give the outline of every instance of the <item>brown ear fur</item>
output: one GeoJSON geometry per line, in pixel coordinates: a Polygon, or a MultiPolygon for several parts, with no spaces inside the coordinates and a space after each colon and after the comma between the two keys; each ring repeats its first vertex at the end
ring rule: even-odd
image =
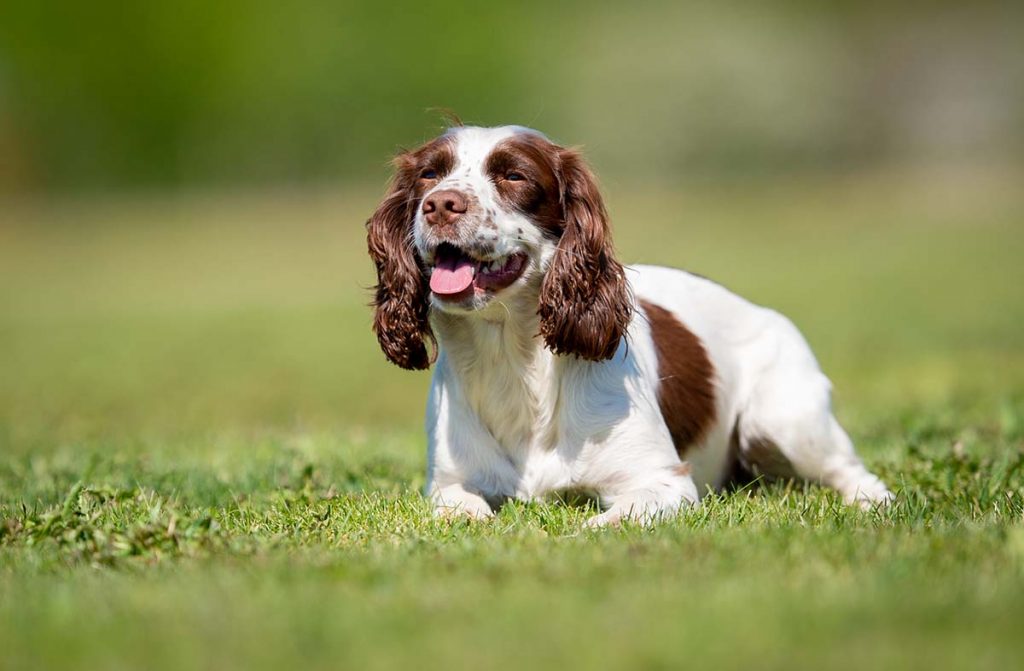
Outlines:
{"type": "Polygon", "coordinates": [[[565,218],[559,245],[542,284],[539,309],[541,334],[550,349],[557,354],[573,354],[585,359],[597,361],[612,358],[626,331],[632,315],[632,303],[623,267],[614,257],[607,212],[593,176],[578,153],[572,150],[561,150],[560,155],[560,177],[562,184],[562,202],[565,218]]]}
{"type": "Polygon", "coordinates": [[[432,341],[436,353],[436,343],[428,321],[428,289],[418,256],[414,250],[411,234],[415,203],[414,184],[415,175],[413,162],[409,154],[401,154],[395,161],[397,172],[391,183],[388,194],[367,222],[369,253],[376,266],[378,281],[375,289],[373,329],[384,353],[391,362],[405,369],[428,369],[435,357],[428,354],[425,339],[432,341]]]}

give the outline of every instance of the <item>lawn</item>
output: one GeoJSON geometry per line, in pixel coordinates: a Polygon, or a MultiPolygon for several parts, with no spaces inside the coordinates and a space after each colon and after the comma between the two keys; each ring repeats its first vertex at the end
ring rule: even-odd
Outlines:
{"type": "Polygon", "coordinates": [[[402,372],[386,364],[369,330],[366,287],[373,283],[361,227],[380,190],[371,188],[265,193],[109,196],[0,205],[0,668],[494,668],[1017,668],[1024,657],[1024,199],[1020,172],[991,173],[869,174],[737,185],[639,186],[609,180],[606,186],[623,260],[685,266],[786,313],[804,330],[835,386],[838,413],[868,464],[897,491],[897,503],[882,511],[852,510],[818,487],[776,482],[718,495],[655,529],[582,530],[588,509],[552,503],[507,505],[492,523],[436,522],[421,496],[425,442],[420,427],[428,375],[402,372]]]}

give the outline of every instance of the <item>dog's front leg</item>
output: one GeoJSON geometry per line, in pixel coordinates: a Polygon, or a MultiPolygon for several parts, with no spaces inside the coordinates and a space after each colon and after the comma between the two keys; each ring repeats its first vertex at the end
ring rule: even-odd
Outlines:
{"type": "Polygon", "coordinates": [[[459,386],[452,383],[446,363],[442,358],[435,370],[428,402],[426,424],[428,443],[426,494],[431,502],[435,516],[448,518],[463,517],[474,519],[485,519],[493,517],[494,513],[485,496],[497,501],[507,489],[500,486],[503,481],[515,481],[515,473],[511,472],[507,460],[501,458],[492,437],[463,398],[459,386]]]}

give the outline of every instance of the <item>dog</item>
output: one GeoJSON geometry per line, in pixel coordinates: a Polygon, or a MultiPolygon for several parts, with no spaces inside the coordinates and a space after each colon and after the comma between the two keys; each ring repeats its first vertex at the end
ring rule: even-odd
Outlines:
{"type": "Polygon", "coordinates": [[[426,492],[437,515],[488,518],[507,499],[531,500],[563,492],[583,492],[596,497],[602,510],[587,522],[598,527],[630,520],[645,524],[672,515],[741,475],[809,480],[836,489],[847,503],[871,506],[892,498],[884,483],[864,466],[831,410],[831,386],[797,327],[779,313],[753,304],[704,277],[665,267],[621,265],[614,254],[606,209],[594,177],[578,150],[562,147],[530,128],[456,126],[419,148],[398,154],[388,193],[367,223],[369,253],[376,266],[373,330],[387,359],[405,369],[434,368],[427,406],[428,464],[426,492]]]}

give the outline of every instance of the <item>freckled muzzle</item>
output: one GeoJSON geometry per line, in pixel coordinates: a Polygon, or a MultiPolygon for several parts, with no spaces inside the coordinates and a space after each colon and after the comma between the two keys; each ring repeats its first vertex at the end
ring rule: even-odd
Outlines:
{"type": "Polygon", "coordinates": [[[486,259],[475,257],[461,248],[449,243],[442,243],[435,252],[433,265],[430,272],[430,287],[435,296],[447,301],[459,301],[477,294],[494,293],[506,288],[515,282],[523,274],[529,257],[522,253],[513,253],[503,257],[486,259]]]}

